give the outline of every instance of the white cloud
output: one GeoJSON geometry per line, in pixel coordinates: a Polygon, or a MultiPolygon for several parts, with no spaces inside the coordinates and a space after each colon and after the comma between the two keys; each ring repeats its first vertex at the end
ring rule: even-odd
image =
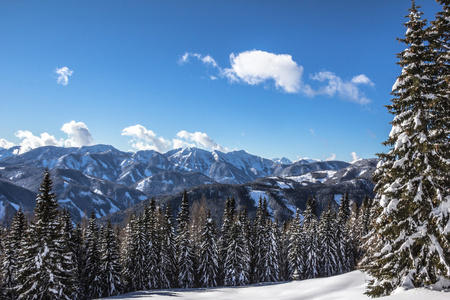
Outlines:
{"type": "Polygon", "coordinates": [[[351,82],[355,84],[365,84],[370,86],[374,86],[374,83],[365,75],[363,73],[352,78],[351,82]]]}
{"type": "Polygon", "coordinates": [[[332,72],[327,71],[319,72],[309,77],[313,80],[326,83],[326,85],[314,89],[302,79],[304,68],[292,59],[292,56],[288,54],[276,54],[259,50],[243,51],[237,54],[230,54],[230,68],[221,68],[213,58],[209,55],[204,56],[198,53],[184,53],[179,60],[180,65],[189,62],[189,57],[193,57],[206,65],[214,67],[218,72],[217,76],[210,75],[209,78],[213,80],[217,79],[218,77],[227,78],[232,82],[243,82],[252,85],[258,85],[269,81],[273,81],[276,87],[288,93],[302,93],[310,97],[321,95],[326,95],[332,97],[337,96],[343,99],[363,105],[372,102],[360,91],[360,86],[364,85],[369,86],[374,86],[374,84],[364,73],[353,77],[350,81],[344,80],[332,72]]]}
{"type": "Polygon", "coordinates": [[[336,154],[332,153],[331,152],[331,156],[325,159],[325,161],[332,161],[336,159],[336,154]]]}
{"type": "Polygon", "coordinates": [[[357,152],[354,152],[350,153],[350,154],[352,158],[352,162],[354,162],[360,159],[360,157],[355,153],[357,152]]]}
{"type": "Polygon", "coordinates": [[[196,53],[191,53],[187,52],[183,54],[183,56],[179,59],[179,63],[182,64],[189,62],[189,57],[194,57],[205,64],[205,65],[209,65],[216,68],[220,68],[219,67],[215,60],[209,55],[204,56],[200,54],[196,53]]]}
{"type": "Polygon", "coordinates": [[[151,130],[147,129],[141,125],[135,125],[123,129],[122,134],[124,136],[128,136],[132,138],[131,143],[132,147],[139,150],[154,150],[160,152],[166,152],[173,149],[193,147],[202,148],[210,150],[218,150],[224,152],[228,151],[226,148],[217,143],[205,133],[199,132],[190,133],[183,130],[177,133],[176,138],[172,139],[172,141],[159,137],[151,130]]]}
{"type": "Polygon", "coordinates": [[[183,141],[178,139],[174,139],[174,148],[180,148],[176,146],[182,145],[186,145],[191,147],[194,145],[197,147],[227,152],[227,148],[224,147],[217,143],[213,140],[205,133],[200,132],[190,133],[183,130],[177,133],[177,137],[186,141],[183,141]]]}
{"type": "Polygon", "coordinates": [[[7,149],[8,149],[15,146],[15,144],[10,142],[5,139],[1,138],[0,141],[0,148],[7,149]]]}
{"type": "Polygon", "coordinates": [[[327,95],[331,97],[338,95],[342,99],[351,101],[356,103],[363,104],[367,104],[371,102],[371,100],[365,97],[358,87],[359,84],[366,84],[370,85],[371,81],[364,75],[359,75],[353,78],[352,81],[345,81],[341,78],[332,72],[327,71],[323,71],[315,74],[310,78],[321,82],[329,82],[326,86],[319,88],[320,89],[314,93],[319,94],[323,94],[327,95]]]}
{"type": "Polygon", "coordinates": [[[304,89],[301,79],[303,72],[303,67],[298,65],[292,58],[292,56],[287,54],[276,54],[258,50],[244,51],[236,55],[233,52],[230,57],[231,68],[225,69],[223,71],[223,75],[233,81],[242,81],[251,85],[256,85],[270,80],[274,81],[276,87],[281,89],[288,93],[298,93],[302,88],[304,89]]]}
{"type": "Polygon", "coordinates": [[[161,137],[157,137],[155,133],[151,130],[146,129],[144,126],[138,124],[138,125],[131,126],[124,129],[121,134],[124,136],[128,136],[132,137],[131,146],[139,150],[154,150],[160,152],[165,152],[171,149],[171,142],[161,137]]]}
{"type": "Polygon", "coordinates": [[[68,77],[72,75],[73,73],[74,72],[67,67],[63,67],[61,68],[56,68],[55,73],[59,75],[57,79],[57,83],[62,85],[65,86],[68,84],[68,77]]]}
{"type": "Polygon", "coordinates": [[[21,147],[20,152],[23,153],[28,151],[32,149],[44,146],[63,146],[63,140],[57,140],[54,136],[49,134],[46,132],[40,134],[40,136],[36,136],[31,132],[27,130],[18,130],[15,134],[18,138],[22,139],[20,145],[21,147]]]}
{"type": "Polygon", "coordinates": [[[78,147],[90,145],[94,142],[91,134],[87,126],[82,122],[75,122],[73,119],[72,121],[63,125],[61,129],[64,132],[68,134],[69,139],[64,141],[64,145],[67,147],[78,147]]]}
{"type": "Polygon", "coordinates": [[[314,129],[309,129],[310,133],[314,136],[315,136],[315,132],[314,129]]]}

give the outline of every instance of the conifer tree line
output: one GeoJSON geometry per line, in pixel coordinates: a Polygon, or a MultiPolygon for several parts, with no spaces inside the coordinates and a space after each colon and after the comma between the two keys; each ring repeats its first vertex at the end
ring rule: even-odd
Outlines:
{"type": "Polygon", "coordinates": [[[392,89],[393,98],[387,108],[394,117],[390,134],[384,145],[389,148],[389,152],[378,154],[381,160],[374,174],[376,212],[373,218],[373,229],[366,239],[367,254],[360,265],[375,279],[370,282],[367,294],[374,297],[388,295],[398,287],[407,288],[426,287],[442,290],[450,288],[450,87],[450,0],[437,0],[443,9],[436,14],[436,19],[430,22],[422,18],[423,14],[413,0],[405,23],[406,31],[404,38],[398,39],[407,48],[398,54],[398,63],[403,69],[392,89]]]}
{"type": "Polygon", "coordinates": [[[309,198],[303,214],[298,211],[292,220],[279,224],[272,219],[266,199],[260,199],[254,220],[250,220],[246,209],[237,212],[234,198],[227,198],[220,230],[204,205],[189,205],[189,199],[185,191],[175,220],[169,203],[165,208],[156,205],[153,198],[141,215],[132,215],[124,228],[113,227],[110,222],[100,227],[93,212],[84,225],[74,225],[68,211],[59,209],[56,197],[52,191],[52,181],[47,169],[37,197],[33,221],[29,221],[21,209],[17,211],[9,228],[2,231],[1,247],[0,299],[91,299],[129,292],[158,289],[230,286],[241,286],[254,283],[286,281],[330,276],[352,270],[362,256],[361,239],[369,230],[372,200],[365,198],[359,210],[355,205],[351,205],[347,195],[342,197],[337,216],[330,204],[318,219],[315,198],[309,198]]]}

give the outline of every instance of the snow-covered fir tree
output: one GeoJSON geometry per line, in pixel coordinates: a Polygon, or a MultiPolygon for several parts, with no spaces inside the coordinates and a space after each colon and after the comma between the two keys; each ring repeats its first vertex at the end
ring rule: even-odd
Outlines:
{"type": "Polygon", "coordinates": [[[260,198],[257,209],[253,227],[253,241],[252,262],[253,272],[252,277],[252,281],[256,283],[260,282],[264,282],[265,278],[264,275],[266,263],[267,255],[266,257],[267,247],[267,232],[266,228],[269,215],[267,200],[260,198]]]}
{"type": "MultiPolygon", "coordinates": [[[[366,268],[375,279],[369,285],[368,295],[380,296],[389,294],[398,287],[412,288],[432,285],[436,288],[449,287],[450,269],[449,242],[444,229],[448,224],[448,204],[450,200],[446,195],[449,191],[448,170],[448,131],[448,111],[446,117],[438,119],[448,105],[448,88],[441,89],[442,80],[447,76],[441,66],[436,66],[437,55],[448,57],[448,51],[440,54],[430,49],[430,45],[435,45],[435,41],[430,41],[429,29],[414,1],[407,17],[405,38],[399,40],[408,47],[398,55],[399,65],[404,69],[394,85],[392,93],[394,97],[388,106],[389,112],[393,114],[392,129],[388,139],[384,144],[390,148],[389,152],[379,155],[381,160],[374,175],[376,198],[382,208],[381,214],[377,220],[375,234],[380,236],[377,245],[377,251],[370,254],[366,268]]],[[[443,29],[439,29],[441,36],[449,35],[443,29]]]]}
{"type": "Polygon", "coordinates": [[[244,285],[250,284],[251,278],[251,271],[252,243],[252,238],[251,233],[252,229],[251,225],[246,208],[239,212],[237,219],[239,223],[241,231],[242,237],[242,247],[244,255],[242,258],[243,260],[244,269],[242,273],[244,277],[241,281],[244,285]]]}
{"type": "Polygon", "coordinates": [[[148,246],[145,225],[141,217],[133,215],[130,220],[126,228],[126,236],[123,257],[123,276],[125,288],[128,291],[146,290],[148,285],[147,275],[148,261],[147,257],[148,253],[148,246]]]}
{"type": "Polygon", "coordinates": [[[318,239],[318,221],[316,215],[315,208],[316,206],[315,199],[310,197],[307,202],[305,211],[303,213],[304,217],[302,226],[303,234],[303,238],[302,242],[305,248],[304,251],[304,267],[302,275],[302,278],[308,279],[317,277],[319,273],[319,267],[320,255],[318,239]]]}
{"type": "Polygon", "coordinates": [[[199,282],[202,287],[213,287],[217,286],[217,282],[219,273],[218,257],[217,236],[217,232],[214,221],[212,220],[210,212],[208,210],[207,214],[207,218],[204,220],[204,224],[202,230],[201,243],[199,261],[199,267],[198,272],[200,276],[199,282]]]}
{"type": "Polygon", "coordinates": [[[110,221],[108,221],[107,225],[103,228],[101,237],[100,242],[100,261],[101,259],[100,267],[101,273],[102,293],[102,297],[108,297],[112,296],[117,295],[122,292],[121,269],[119,247],[118,242],[110,221]]]}
{"type": "Polygon", "coordinates": [[[144,230],[146,235],[147,245],[147,266],[148,264],[147,273],[148,282],[147,285],[147,289],[152,289],[160,287],[159,264],[160,243],[157,228],[156,205],[155,201],[152,197],[149,204],[145,209],[143,214],[144,230]]]}
{"type": "Polygon", "coordinates": [[[3,257],[0,277],[2,281],[1,283],[0,296],[1,299],[17,299],[17,295],[14,289],[16,285],[16,280],[18,268],[20,265],[20,261],[18,261],[19,254],[21,253],[21,248],[25,235],[28,223],[25,216],[20,207],[14,216],[8,233],[5,235],[3,243],[3,257]]]}
{"type": "Polygon", "coordinates": [[[90,217],[88,223],[85,234],[85,249],[86,253],[85,264],[85,269],[83,275],[84,280],[83,285],[86,297],[90,299],[101,297],[102,294],[101,269],[100,244],[99,239],[99,231],[98,227],[96,223],[96,216],[94,212],[92,212],[90,217]]]}
{"type": "Polygon", "coordinates": [[[347,272],[351,270],[354,266],[353,261],[348,255],[350,253],[349,249],[349,245],[351,242],[349,233],[347,223],[351,216],[350,204],[348,194],[344,194],[341,199],[337,218],[336,227],[336,235],[338,258],[338,273],[347,272]]]}
{"type": "Polygon", "coordinates": [[[191,288],[195,286],[195,280],[196,276],[195,269],[195,255],[191,240],[190,238],[189,225],[190,218],[189,203],[186,190],[183,195],[177,220],[178,222],[178,229],[177,227],[178,234],[176,238],[177,249],[178,269],[178,285],[182,288],[191,288]]]}
{"type": "Polygon", "coordinates": [[[69,260],[68,255],[61,246],[63,243],[59,228],[61,225],[58,221],[58,204],[56,199],[56,195],[52,192],[52,182],[49,171],[46,170],[36,199],[35,216],[35,222],[31,223],[27,230],[26,237],[21,245],[22,250],[19,256],[20,264],[18,271],[16,290],[19,299],[35,299],[37,294],[42,299],[74,299],[74,293],[71,287],[68,285],[73,274],[71,269],[66,269],[64,264],[60,262],[69,260]]]}
{"type": "Polygon", "coordinates": [[[290,233],[290,229],[289,222],[285,221],[281,227],[280,230],[279,260],[280,266],[280,280],[285,281],[286,281],[290,280],[289,263],[289,249],[290,233]]]}
{"type": "Polygon", "coordinates": [[[331,203],[329,202],[327,209],[322,213],[319,224],[318,231],[319,244],[320,246],[319,250],[321,254],[320,259],[319,265],[320,265],[319,271],[319,275],[323,277],[331,276],[337,273],[338,269],[338,260],[337,243],[335,234],[336,228],[336,223],[335,214],[331,207],[331,203]]]}
{"type": "Polygon", "coordinates": [[[265,252],[263,273],[261,277],[261,282],[276,282],[280,280],[280,264],[279,260],[280,238],[279,229],[276,223],[268,219],[266,222],[265,234],[266,238],[266,243],[267,247],[265,252]]]}
{"type": "Polygon", "coordinates": [[[232,224],[231,230],[231,234],[227,251],[224,262],[224,285],[229,286],[239,286],[248,284],[249,280],[248,267],[248,255],[245,251],[244,247],[245,243],[243,235],[242,225],[238,220],[232,224]]]}
{"type": "MultiPolygon", "coordinates": [[[[230,243],[231,235],[231,229],[234,221],[235,215],[235,199],[233,198],[227,197],[225,204],[221,230],[221,234],[219,238],[218,244],[219,258],[219,270],[225,271],[224,266],[228,247],[230,243]]],[[[224,277],[224,273],[222,271],[219,275],[219,285],[223,282],[224,277]]]]}
{"type": "Polygon", "coordinates": [[[289,228],[290,234],[288,251],[289,271],[289,279],[294,280],[300,280],[304,269],[304,255],[303,232],[301,226],[301,219],[302,217],[298,208],[296,214],[294,218],[290,223],[289,228]]]}
{"type": "Polygon", "coordinates": [[[159,265],[160,287],[163,288],[172,288],[177,286],[177,280],[176,276],[177,272],[176,244],[175,237],[175,233],[173,223],[173,218],[170,205],[169,203],[166,208],[164,216],[160,212],[160,256],[159,265]]]}

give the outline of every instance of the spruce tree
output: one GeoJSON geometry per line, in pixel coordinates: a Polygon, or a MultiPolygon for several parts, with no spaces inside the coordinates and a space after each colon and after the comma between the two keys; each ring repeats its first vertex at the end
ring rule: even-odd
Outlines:
{"type": "Polygon", "coordinates": [[[190,288],[194,287],[196,274],[195,273],[195,256],[190,237],[189,226],[189,213],[189,203],[186,190],[184,191],[183,197],[181,202],[180,211],[178,214],[178,230],[177,228],[178,234],[176,238],[177,247],[178,269],[179,274],[178,281],[178,285],[182,288],[190,288]]]}
{"type": "Polygon", "coordinates": [[[304,267],[302,277],[306,279],[313,278],[318,277],[320,256],[319,248],[317,231],[318,223],[316,215],[314,210],[315,208],[315,202],[314,198],[309,198],[307,202],[302,226],[303,234],[303,242],[305,249],[305,256],[304,267]]]}
{"type": "Polygon", "coordinates": [[[144,211],[143,220],[145,229],[147,244],[147,277],[148,282],[147,285],[147,289],[154,289],[160,287],[160,281],[158,269],[159,267],[159,259],[160,247],[158,234],[157,227],[156,208],[156,204],[154,198],[152,198],[149,204],[144,211]]]}
{"type": "Polygon", "coordinates": [[[333,275],[337,273],[338,269],[338,257],[336,235],[335,237],[336,225],[335,214],[331,208],[331,202],[329,202],[327,210],[323,211],[322,215],[320,219],[318,231],[320,248],[319,250],[321,254],[320,257],[320,262],[319,275],[324,277],[328,277],[333,275]]]}
{"type": "Polygon", "coordinates": [[[126,290],[130,292],[142,290],[146,290],[148,286],[147,272],[148,266],[148,261],[147,257],[148,253],[148,245],[145,226],[142,218],[133,215],[128,224],[126,230],[125,252],[123,258],[123,264],[124,268],[123,271],[124,285],[126,290]]]}
{"type": "Polygon", "coordinates": [[[217,236],[217,231],[215,227],[214,221],[212,220],[210,212],[208,210],[206,220],[204,220],[204,224],[202,228],[201,244],[200,251],[199,264],[200,284],[203,287],[213,287],[217,286],[217,281],[219,273],[218,257],[217,236]]]}
{"type": "Polygon", "coordinates": [[[178,285],[177,281],[176,274],[178,274],[177,268],[176,245],[174,228],[173,223],[173,218],[170,205],[168,203],[164,217],[161,212],[160,231],[160,257],[159,264],[160,286],[162,288],[172,288],[178,285]]]}
{"type": "Polygon", "coordinates": [[[269,217],[268,206],[266,199],[259,198],[259,201],[253,228],[253,243],[252,259],[253,273],[252,278],[254,283],[263,282],[266,262],[267,242],[267,232],[266,228],[267,224],[267,221],[269,217]]]}
{"type": "Polygon", "coordinates": [[[289,268],[289,278],[295,281],[301,279],[301,274],[303,274],[304,266],[304,254],[303,233],[301,227],[301,215],[298,208],[296,214],[294,218],[290,223],[290,234],[288,254],[289,268]]]}
{"type": "MultiPolygon", "coordinates": [[[[225,205],[222,224],[221,233],[218,243],[219,259],[219,270],[225,271],[224,266],[227,253],[227,249],[230,243],[231,235],[231,229],[234,221],[235,215],[235,202],[234,198],[227,197],[225,205]]],[[[224,277],[224,273],[222,271],[219,275],[219,283],[222,283],[224,277]]]]}
{"type": "Polygon", "coordinates": [[[100,258],[101,260],[100,267],[102,279],[101,278],[102,288],[102,297],[108,297],[112,296],[117,295],[122,292],[121,271],[120,258],[118,241],[114,232],[110,220],[107,224],[103,229],[101,239],[100,258]]]}
{"type": "Polygon", "coordinates": [[[229,286],[239,286],[248,284],[249,280],[248,267],[248,262],[244,247],[245,243],[241,224],[238,219],[237,221],[233,223],[231,229],[230,244],[228,245],[227,252],[224,263],[224,285],[229,286]]]}
{"type": "Polygon", "coordinates": [[[27,230],[26,238],[22,244],[22,251],[19,258],[21,261],[21,267],[18,271],[16,291],[18,295],[18,299],[35,299],[37,294],[42,299],[73,299],[75,295],[70,287],[65,285],[69,282],[72,275],[72,270],[65,268],[65,264],[61,263],[67,259],[67,254],[61,246],[63,243],[60,230],[59,229],[61,225],[58,219],[58,204],[56,199],[56,195],[52,192],[52,182],[49,171],[46,170],[36,199],[35,216],[35,222],[30,224],[27,230]]]}
{"type": "Polygon", "coordinates": [[[99,231],[98,227],[96,223],[96,216],[93,211],[88,221],[88,225],[86,229],[85,236],[85,246],[86,256],[84,274],[83,278],[84,278],[83,286],[84,288],[84,293],[88,299],[98,298],[102,296],[102,286],[101,261],[100,252],[99,231]]]}
{"type": "Polygon", "coordinates": [[[280,280],[280,267],[279,258],[280,240],[280,236],[279,232],[278,227],[275,222],[272,222],[269,218],[266,222],[265,235],[267,239],[266,240],[267,245],[264,260],[264,264],[263,273],[261,277],[261,282],[276,282],[280,280]]]}
{"type": "Polygon", "coordinates": [[[14,216],[8,233],[4,238],[3,256],[2,267],[0,277],[2,280],[0,298],[3,299],[16,299],[17,295],[14,289],[16,285],[17,269],[21,267],[21,263],[18,259],[21,252],[22,243],[25,237],[27,226],[27,221],[25,216],[20,207],[14,216]]]}
{"type": "Polygon", "coordinates": [[[429,48],[434,42],[429,40],[427,25],[414,1],[407,17],[405,38],[399,40],[408,47],[398,55],[399,64],[403,69],[393,88],[393,98],[388,106],[389,112],[393,114],[392,129],[388,139],[384,144],[390,148],[389,152],[379,155],[381,160],[374,174],[376,200],[380,203],[382,210],[377,220],[375,234],[380,236],[377,245],[377,250],[368,259],[367,271],[375,278],[369,285],[368,295],[373,296],[380,296],[389,294],[398,287],[412,288],[437,284],[449,287],[450,269],[449,244],[442,231],[442,221],[446,214],[442,208],[448,205],[449,199],[442,196],[449,192],[448,169],[448,161],[444,162],[448,153],[448,136],[439,139],[440,133],[446,134],[444,128],[448,128],[448,118],[437,121],[439,105],[443,103],[448,107],[448,100],[441,101],[444,92],[435,85],[441,80],[440,67],[433,66],[436,53],[429,48]]]}

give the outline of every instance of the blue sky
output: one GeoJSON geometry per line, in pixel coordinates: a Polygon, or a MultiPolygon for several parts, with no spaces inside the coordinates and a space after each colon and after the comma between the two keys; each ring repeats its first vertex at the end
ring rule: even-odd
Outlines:
{"type": "MultiPolygon", "coordinates": [[[[385,151],[381,143],[387,138],[392,117],[383,106],[389,103],[391,88],[400,71],[395,54],[405,48],[395,38],[403,36],[405,16],[410,5],[410,0],[319,1],[13,1],[0,1],[0,146],[22,145],[27,149],[43,145],[80,146],[90,144],[110,144],[121,150],[155,149],[163,152],[181,146],[195,146],[226,151],[241,149],[268,158],[284,156],[292,160],[304,157],[323,159],[331,158],[350,161],[352,152],[362,158],[375,157],[375,153],[385,151]]],[[[425,16],[431,20],[440,8],[434,0],[420,0],[425,16]]]]}

